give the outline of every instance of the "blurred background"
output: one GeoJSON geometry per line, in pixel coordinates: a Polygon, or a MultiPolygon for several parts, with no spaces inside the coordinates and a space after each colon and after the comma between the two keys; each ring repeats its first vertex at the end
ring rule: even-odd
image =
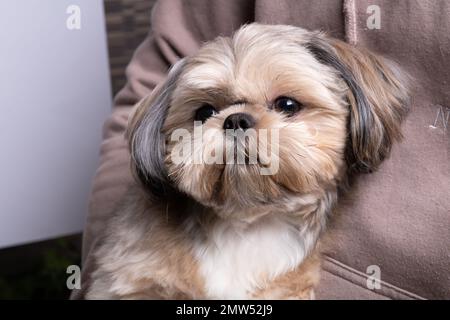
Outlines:
{"type": "Polygon", "coordinates": [[[87,211],[90,183],[96,169],[103,122],[111,108],[112,98],[125,83],[124,71],[135,49],[146,35],[150,27],[150,15],[154,0],[2,0],[0,7],[0,33],[2,58],[0,62],[0,112],[0,146],[2,155],[0,162],[0,299],[67,299],[71,292],[66,288],[67,270],[68,265],[80,265],[82,230],[87,211]],[[65,24],[75,12],[73,6],[80,9],[80,29],[71,29],[65,24]],[[33,165],[28,165],[32,159],[33,165]]]}

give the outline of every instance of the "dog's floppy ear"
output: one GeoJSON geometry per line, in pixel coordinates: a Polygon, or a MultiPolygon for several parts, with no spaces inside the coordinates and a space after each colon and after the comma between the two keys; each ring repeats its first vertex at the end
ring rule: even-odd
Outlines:
{"type": "Polygon", "coordinates": [[[162,128],[166,118],[171,101],[172,94],[177,85],[177,81],[186,63],[186,59],[182,59],[175,64],[171,69],[165,81],[156,87],[153,91],[151,95],[143,99],[135,106],[132,114],[129,119],[126,135],[128,140],[131,157],[131,161],[132,171],[135,176],[153,196],[159,197],[167,194],[173,190],[169,182],[164,164],[165,150],[165,138],[162,132],[162,128]]]}
{"type": "Polygon", "coordinates": [[[394,63],[363,49],[358,49],[341,41],[329,38],[321,34],[313,34],[307,46],[319,61],[335,69],[348,87],[347,99],[350,107],[349,132],[349,138],[346,157],[350,172],[370,172],[377,169],[380,163],[389,155],[393,142],[401,138],[400,124],[407,112],[408,99],[407,78],[394,63]]]}

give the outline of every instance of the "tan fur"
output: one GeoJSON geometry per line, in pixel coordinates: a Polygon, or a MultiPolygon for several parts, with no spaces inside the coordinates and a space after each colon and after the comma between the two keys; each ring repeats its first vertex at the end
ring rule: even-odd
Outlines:
{"type": "Polygon", "coordinates": [[[202,296],[202,280],[198,278],[196,262],[190,252],[189,241],[189,236],[184,234],[179,228],[176,221],[167,220],[168,216],[160,215],[152,215],[152,211],[162,211],[166,209],[152,205],[141,191],[132,189],[126,198],[126,202],[122,204],[121,214],[114,217],[107,228],[113,237],[106,241],[102,247],[95,255],[96,261],[101,267],[92,276],[98,283],[94,282],[87,298],[91,299],[104,298],[109,295],[110,298],[118,298],[129,299],[133,298],[162,299],[170,298],[175,299],[198,298],[202,296]],[[103,289],[102,281],[108,281],[108,294],[103,289]],[[151,221],[147,218],[152,216],[151,221]]]}
{"type": "Polygon", "coordinates": [[[287,273],[286,273],[270,282],[268,286],[254,293],[254,299],[286,299],[293,300],[291,299],[309,300],[314,299],[314,287],[319,283],[320,277],[320,259],[318,253],[313,253],[297,268],[287,273]]]}
{"type": "MultiPolygon", "coordinates": [[[[236,283],[236,295],[246,298],[311,299],[319,279],[320,262],[317,241],[336,202],[338,192],[358,163],[373,171],[389,153],[392,143],[401,137],[400,124],[405,114],[406,89],[398,70],[388,62],[367,51],[356,49],[324,35],[289,26],[268,26],[253,24],[242,28],[231,38],[219,38],[201,48],[196,55],[185,59],[154,92],[152,96],[139,103],[130,119],[127,133],[132,157],[132,168],[142,188],[131,190],[108,226],[104,243],[95,255],[98,266],[92,277],[93,283],[86,296],[91,299],[106,298],[138,299],[149,298],[235,298],[230,283],[236,283]],[[255,120],[255,129],[276,129],[279,133],[279,153],[270,160],[279,162],[279,170],[271,175],[260,175],[261,164],[196,164],[192,155],[187,155],[183,163],[175,163],[170,153],[182,144],[169,138],[178,128],[194,133],[194,116],[197,109],[206,103],[213,105],[218,112],[203,124],[201,128],[223,132],[223,123],[229,115],[241,112],[251,115],[255,120]],[[302,103],[302,110],[290,117],[273,109],[274,100],[281,96],[290,97],[302,103]],[[339,69],[315,56],[314,46],[323,43],[334,59],[350,70],[346,80],[339,69]],[[347,79],[350,75],[369,103],[362,108],[347,79]],[[246,261],[255,251],[260,262],[246,261]],[[247,238],[252,240],[254,250],[248,248],[247,238]],[[370,136],[363,136],[362,129],[369,129],[370,136]],[[278,257],[272,262],[270,249],[278,257]],[[263,242],[268,248],[260,247],[263,242]]],[[[201,152],[209,152],[223,139],[202,134],[201,152]]],[[[254,143],[263,139],[259,132],[254,143]]],[[[268,156],[259,152],[259,160],[268,156]]]]}

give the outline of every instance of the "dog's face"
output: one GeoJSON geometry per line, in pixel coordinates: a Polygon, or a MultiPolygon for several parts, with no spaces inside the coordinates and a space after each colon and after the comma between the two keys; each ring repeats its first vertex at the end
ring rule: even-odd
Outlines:
{"type": "Polygon", "coordinates": [[[268,26],[253,24],[240,29],[232,38],[220,38],[202,47],[196,55],[185,59],[172,69],[166,82],[155,91],[152,96],[139,104],[130,122],[129,135],[134,168],[140,178],[153,192],[171,188],[185,193],[205,205],[213,207],[224,215],[247,208],[257,208],[277,204],[296,203],[295,199],[304,199],[308,195],[320,195],[326,190],[334,190],[348,171],[374,170],[389,152],[392,142],[400,136],[400,123],[404,115],[406,94],[403,83],[395,69],[371,53],[358,51],[338,41],[329,39],[320,34],[289,26],[268,26]]]}

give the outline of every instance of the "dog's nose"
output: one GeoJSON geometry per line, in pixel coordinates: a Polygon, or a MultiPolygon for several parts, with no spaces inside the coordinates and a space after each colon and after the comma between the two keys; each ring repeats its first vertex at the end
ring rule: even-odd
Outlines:
{"type": "Polygon", "coordinates": [[[225,119],[223,127],[225,129],[235,129],[233,130],[241,129],[245,131],[246,130],[253,127],[255,124],[255,120],[250,114],[244,113],[237,113],[229,115],[226,119],[225,119]]]}

